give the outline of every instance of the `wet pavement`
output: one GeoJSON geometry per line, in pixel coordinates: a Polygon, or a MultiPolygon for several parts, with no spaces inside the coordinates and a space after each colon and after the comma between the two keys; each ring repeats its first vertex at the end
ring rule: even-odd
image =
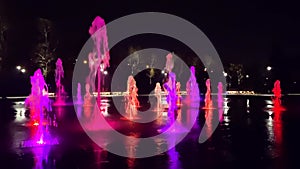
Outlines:
{"type": "MultiPolygon", "coordinates": [[[[85,130],[102,134],[102,142],[109,147],[117,147],[123,150],[129,156],[135,156],[131,153],[138,153],[143,150],[141,144],[132,140],[113,140],[107,132],[111,131],[94,118],[99,114],[91,108],[69,105],[53,107],[53,111],[49,118],[51,122],[55,121],[56,125],[49,128],[52,137],[58,139],[58,144],[34,146],[22,146],[22,142],[31,140],[34,132],[34,127],[30,125],[29,111],[24,108],[23,100],[1,100],[0,119],[0,168],[50,168],[73,169],[78,168],[87,169],[98,168],[113,169],[138,168],[142,169],[149,168],[173,169],[181,168],[185,169],[196,168],[292,168],[300,168],[298,164],[300,148],[299,143],[300,105],[299,107],[300,96],[287,96],[282,98],[282,106],[287,110],[274,109],[270,97],[246,96],[229,96],[225,101],[225,107],[219,110],[217,101],[214,105],[215,109],[207,109],[191,110],[187,108],[182,108],[176,112],[177,121],[182,124],[180,131],[188,127],[184,124],[191,124],[194,115],[197,120],[190,130],[185,131],[188,135],[173,148],[163,153],[163,151],[173,137],[166,137],[162,139],[153,139],[152,144],[159,149],[152,150],[157,156],[145,158],[129,158],[116,155],[98,146],[88,135],[85,130]],[[205,142],[200,144],[198,140],[201,131],[208,135],[213,135],[205,142]],[[217,128],[213,131],[213,122],[216,117],[220,122],[217,128]],[[87,124],[82,126],[79,122],[87,124]]],[[[101,113],[105,115],[108,124],[121,134],[138,138],[151,137],[162,133],[169,125],[168,112],[159,112],[159,118],[150,123],[142,124],[134,123],[121,116],[109,97],[108,106],[101,109],[101,113]]],[[[157,115],[158,111],[152,111],[153,115],[157,115]]]]}

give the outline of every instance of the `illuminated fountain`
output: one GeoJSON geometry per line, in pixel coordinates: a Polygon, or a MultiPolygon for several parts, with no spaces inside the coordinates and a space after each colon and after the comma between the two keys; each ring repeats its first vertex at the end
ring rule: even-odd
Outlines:
{"type": "Polygon", "coordinates": [[[58,143],[57,139],[51,139],[50,134],[48,128],[48,126],[54,124],[52,125],[56,126],[56,122],[49,121],[49,116],[48,112],[52,112],[51,101],[48,96],[48,89],[41,71],[39,68],[37,71],[35,71],[34,75],[30,77],[31,81],[31,94],[26,98],[25,102],[25,106],[29,108],[30,109],[31,127],[33,127],[35,132],[33,134],[33,140],[23,141],[21,144],[22,147],[29,147],[41,145],[57,144],[58,143]]]}
{"type": "Polygon", "coordinates": [[[166,66],[165,68],[168,72],[168,78],[167,82],[163,84],[164,89],[167,91],[167,96],[166,100],[168,104],[168,114],[172,123],[173,121],[174,123],[175,117],[174,111],[177,109],[177,99],[176,82],[176,77],[175,73],[172,72],[172,70],[174,66],[174,62],[173,57],[171,53],[169,53],[166,57],[166,66]]]}
{"type": "Polygon", "coordinates": [[[218,85],[218,108],[223,108],[223,101],[224,103],[223,96],[223,86],[222,82],[219,82],[218,85]]]}
{"type": "Polygon", "coordinates": [[[90,73],[88,77],[87,82],[92,87],[92,91],[95,91],[95,85],[94,87],[95,82],[96,74],[98,74],[97,81],[98,79],[97,86],[98,84],[97,89],[98,94],[97,99],[98,103],[100,103],[100,92],[101,88],[100,83],[101,85],[100,77],[101,79],[101,73],[99,73],[108,67],[109,67],[110,54],[109,53],[108,43],[106,27],[105,22],[101,17],[97,16],[92,23],[92,24],[89,29],[89,33],[91,36],[94,42],[94,47],[93,51],[89,55],[89,59],[90,73]]]}
{"type": "Polygon", "coordinates": [[[83,103],[81,93],[81,85],[82,84],[78,83],[77,88],[77,97],[76,104],[82,104],[83,103]]]}
{"type": "Polygon", "coordinates": [[[207,79],[206,82],[206,86],[207,90],[205,96],[205,107],[203,108],[209,109],[213,108],[213,105],[211,97],[211,89],[210,84],[211,86],[210,79],[207,79]]]}
{"type": "MultiPolygon", "coordinates": [[[[154,90],[155,96],[157,100],[157,104],[156,111],[160,112],[162,108],[161,97],[162,99],[161,93],[162,91],[160,83],[156,83],[156,86],[154,90]]],[[[159,113],[158,114],[159,116],[159,113]]]]}
{"type": "Polygon", "coordinates": [[[186,84],[187,98],[186,98],[188,103],[193,102],[198,102],[200,101],[199,90],[198,84],[197,81],[195,74],[195,67],[193,66],[191,66],[190,70],[191,74],[189,79],[186,84]]]}
{"type": "Polygon", "coordinates": [[[129,76],[128,78],[127,85],[127,91],[125,97],[125,109],[127,114],[128,112],[129,119],[132,119],[136,117],[137,113],[137,108],[140,107],[140,104],[137,98],[138,94],[138,89],[136,85],[136,82],[133,76],[129,76]]]}
{"type": "Polygon", "coordinates": [[[54,104],[57,105],[64,105],[65,103],[65,98],[66,94],[64,88],[64,87],[61,83],[62,78],[64,78],[64,72],[61,59],[59,57],[56,63],[55,77],[56,87],[56,100],[54,104]]]}
{"type": "Polygon", "coordinates": [[[180,92],[181,84],[180,82],[176,82],[176,87],[177,99],[177,103],[176,103],[179,108],[181,105],[181,103],[182,97],[180,92]]]}
{"type": "Polygon", "coordinates": [[[282,97],[281,92],[280,81],[278,80],[276,80],[274,84],[274,89],[273,87],[272,91],[274,95],[272,98],[273,103],[274,107],[273,109],[276,110],[286,110],[282,107],[281,102],[281,95],[282,97]]]}
{"type": "Polygon", "coordinates": [[[90,86],[91,85],[87,84],[85,86],[85,93],[86,93],[84,97],[84,102],[83,106],[88,107],[92,106],[92,96],[90,92],[90,86]]]}

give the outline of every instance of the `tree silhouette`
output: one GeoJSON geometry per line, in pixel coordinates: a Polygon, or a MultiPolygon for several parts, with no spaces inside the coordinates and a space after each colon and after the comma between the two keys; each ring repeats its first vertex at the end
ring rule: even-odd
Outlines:
{"type": "Polygon", "coordinates": [[[36,46],[34,50],[34,53],[32,58],[32,62],[42,69],[44,77],[46,78],[48,74],[52,69],[51,62],[55,60],[56,58],[55,54],[57,43],[54,43],[53,38],[53,25],[51,21],[47,20],[48,19],[39,18],[38,23],[38,29],[40,36],[40,37],[36,46]]]}

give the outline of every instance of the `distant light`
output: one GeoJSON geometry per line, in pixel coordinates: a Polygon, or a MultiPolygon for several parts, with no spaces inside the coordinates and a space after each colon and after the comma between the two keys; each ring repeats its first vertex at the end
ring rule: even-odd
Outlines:
{"type": "Polygon", "coordinates": [[[246,78],[249,78],[249,75],[246,75],[246,78]]]}
{"type": "Polygon", "coordinates": [[[88,63],[87,60],[84,60],[83,63],[86,64],[88,63]]]}
{"type": "Polygon", "coordinates": [[[102,73],[105,75],[109,74],[108,73],[106,70],[102,73]]]}
{"type": "Polygon", "coordinates": [[[268,80],[268,77],[266,77],[266,80],[268,80]]]}
{"type": "Polygon", "coordinates": [[[21,72],[24,73],[27,71],[23,68],[22,70],[21,68],[21,72]]]}
{"type": "Polygon", "coordinates": [[[167,73],[164,73],[165,76],[167,76],[167,73]]]}
{"type": "Polygon", "coordinates": [[[17,71],[18,70],[21,70],[21,66],[16,66],[17,71]]]}
{"type": "Polygon", "coordinates": [[[213,70],[209,71],[212,73],[213,73],[213,70]]]}
{"type": "Polygon", "coordinates": [[[102,68],[100,68],[100,71],[103,72],[105,70],[102,68]]]}
{"type": "Polygon", "coordinates": [[[207,68],[204,68],[204,71],[207,71],[207,68]]]}
{"type": "Polygon", "coordinates": [[[266,70],[267,69],[269,71],[273,68],[271,66],[267,66],[266,70]]]}
{"type": "Polygon", "coordinates": [[[224,76],[227,77],[229,75],[225,72],[223,72],[224,76]]]}
{"type": "Polygon", "coordinates": [[[166,72],[163,70],[160,72],[163,74],[166,72]]]}
{"type": "Polygon", "coordinates": [[[146,68],[149,68],[149,65],[146,65],[146,68]]]}
{"type": "Polygon", "coordinates": [[[296,84],[296,81],[292,82],[295,84],[296,84]]]}

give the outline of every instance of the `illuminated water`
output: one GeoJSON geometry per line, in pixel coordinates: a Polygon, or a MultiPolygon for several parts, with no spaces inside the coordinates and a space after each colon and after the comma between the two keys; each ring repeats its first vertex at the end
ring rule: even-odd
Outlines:
{"type": "MultiPolygon", "coordinates": [[[[26,124],[29,120],[26,116],[27,113],[23,105],[24,100],[1,100],[0,119],[0,168],[61,168],[65,169],[70,168],[80,168],[84,169],[95,168],[119,169],[126,168],[138,168],[142,169],[149,168],[187,168],[295,168],[299,168],[298,161],[300,146],[299,147],[300,140],[298,136],[300,120],[299,105],[300,97],[296,96],[288,96],[282,97],[282,104],[287,110],[283,112],[277,111],[274,114],[274,106],[270,97],[232,96],[224,104],[224,109],[200,109],[199,116],[197,122],[187,137],[179,144],[174,148],[165,153],[154,157],[143,159],[135,159],[120,157],[112,154],[100,148],[89,139],[80,126],[77,117],[85,118],[92,114],[92,110],[80,106],[76,108],[81,112],[76,115],[73,105],[56,107],[53,110],[56,116],[57,128],[50,129],[51,135],[56,136],[59,140],[59,145],[21,148],[19,146],[20,142],[29,139],[32,131],[26,124]],[[206,119],[210,122],[216,113],[221,114],[224,112],[224,116],[210,140],[201,145],[198,142],[199,133],[206,119]],[[13,111],[17,111],[14,118],[13,111]]],[[[150,124],[142,125],[134,124],[125,120],[120,120],[120,116],[111,102],[110,98],[106,98],[110,101],[104,101],[102,112],[107,114],[107,119],[112,122],[119,121],[119,125],[114,126],[120,131],[125,134],[148,137],[157,134],[157,129],[165,125],[167,120],[163,119],[150,124]]],[[[187,120],[186,113],[182,111],[179,119],[183,121],[187,120]]],[[[125,146],[129,144],[125,139],[121,145],[125,146]]],[[[139,146],[137,143],[134,148],[139,150],[139,146]]],[[[218,101],[214,101],[213,105],[218,105],[218,101]]],[[[152,144],[157,144],[160,142],[155,142],[152,144]]]]}

